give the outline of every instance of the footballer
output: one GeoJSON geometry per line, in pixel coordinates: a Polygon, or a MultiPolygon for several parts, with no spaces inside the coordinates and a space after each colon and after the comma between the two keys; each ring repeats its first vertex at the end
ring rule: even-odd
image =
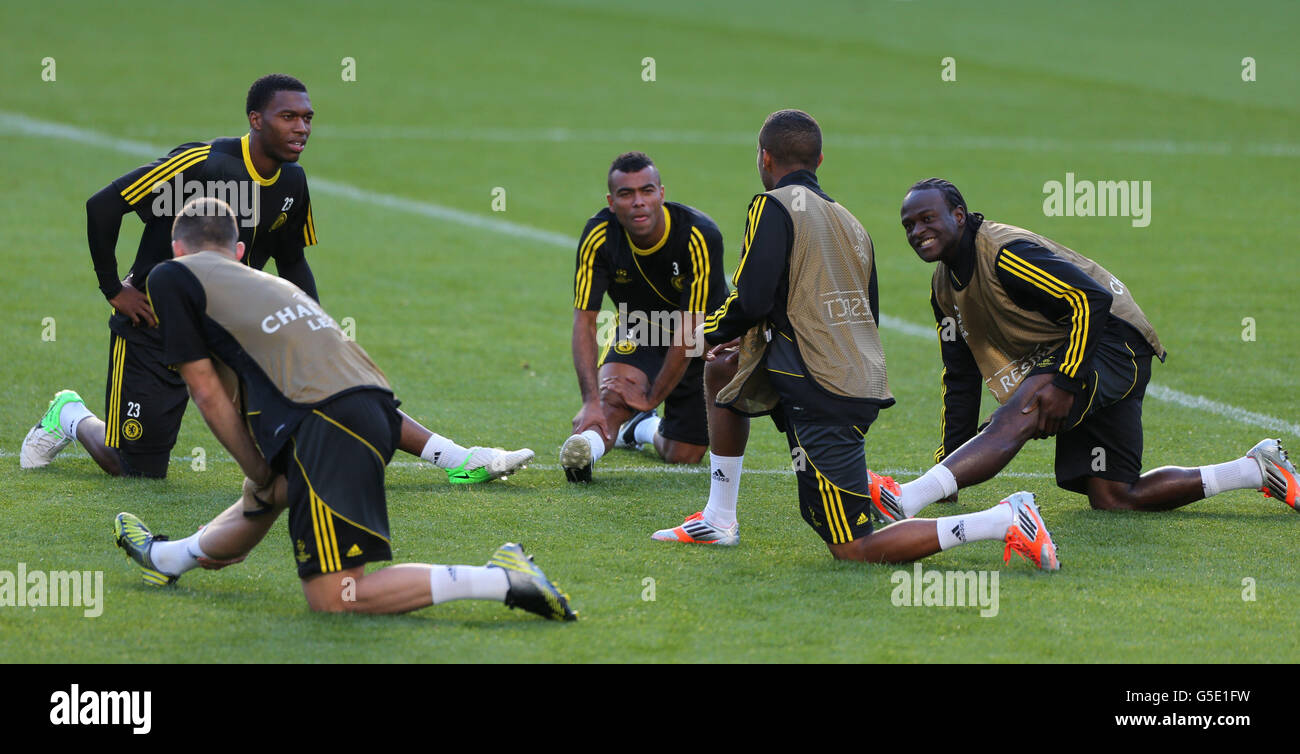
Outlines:
{"type": "Polygon", "coordinates": [[[950,181],[934,178],[914,183],[905,197],[899,214],[909,244],[923,262],[936,265],[931,282],[931,302],[940,337],[943,377],[942,443],[935,454],[936,465],[918,479],[903,485],[887,517],[909,518],[928,505],[998,474],[1030,439],[1056,437],[1055,477],[1060,488],[1085,495],[1094,509],[1165,511],[1235,489],[1258,489],[1296,509],[1299,492],[1295,468],[1277,439],[1264,439],[1235,461],[1192,468],[1165,466],[1141,474],[1143,442],[1142,407],[1154,357],[1163,361],[1167,353],[1128,286],[1100,265],[1057,242],[1018,227],[986,220],[982,214],[969,211],[961,192],[950,181]],[[983,430],[977,428],[982,383],[1001,404],[983,430]]]}
{"type": "MultiPolygon", "coordinates": [[[[73,440],[79,441],[100,467],[111,476],[165,477],[189,396],[181,377],[161,362],[161,342],[153,309],[141,286],[155,266],[171,257],[170,226],[184,202],[170,197],[194,185],[206,195],[235,199],[240,239],[247,249],[243,264],[260,270],[272,259],[280,276],[318,300],[314,277],[303,250],[318,241],[306,177],[298,162],[308,142],[315,113],[304,83],[291,76],[273,73],[254,82],[247,93],[245,108],[249,129],[244,136],[181,144],[164,157],[126,173],[92,196],[86,204],[88,241],[100,290],[112,307],[105,418],[93,416],[76,391],[60,390],[22,443],[21,468],[43,468],[73,440]],[[115,249],[123,215],[134,213],[145,224],[134,261],[125,279],[119,280],[115,249]]],[[[522,467],[534,455],[527,449],[510,452],[488,448],[465,448],[421,426],[403,413],[401,448],[446,470],[451,483],[475,483],[500,478],[522,467]]]]}
{"type": "Polygon", "coordinates": [[[607,206],[586,222],[577,251],[571,348],[583,405],[572,421],[572,434],[562,445],[560,461],[569,482],[590,482],[592,465],[614,446],[635,448],[650,442],[664,461],[677,464],[698,464],[709,445],[703,386],[702,346],[691,339],[704,314],[719,305],[727,295],[721,233],[711,218],[690,206],[667,201],[658,169],[644,152],[627,152],[613,160],[607,174],[607,206]],[[598,347],[602,301],[607,293],[617,312],[602,347],[598,347]],[[657,407],[663,404],[665,414],[658,416],[657,407]]]}

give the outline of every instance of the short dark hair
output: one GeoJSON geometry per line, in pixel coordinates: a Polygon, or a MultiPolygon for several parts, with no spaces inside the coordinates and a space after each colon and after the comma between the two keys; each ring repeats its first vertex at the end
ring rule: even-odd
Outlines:
{"type": "Polygon", "coordinates": [[[298,79],[290,75],[277,73],[264,76],[255,81],[250,88],[247,95],[245,113],[262,112],[269,104],[277,92],[286,91],[307,92],[306,86],[298,79]]]}
{"type": "Polygon", "coordinates": [[[929,178],[917,182],[910,187],[908,193],[924,190],[936,190],[940,191],[950,211],[960,206],[969,215],[969,210],[961,193],[954,184],[944,179],[938,178],[929,178]]]}
{"type": "Polygon", "coordinates": [[[238,240],[239,233],[234,212],[228,204],[219,199],[208,197],[200,197],[190,201],[175,217],[172,229],[172,239],[181,241],[192,250],[210,249],[233,250],[238,240]]]}
{"type": "Polygon", "coordinates": [[[822,137],[821,130],[816,120],[806,112],[795,109],[786,109],[775,112],[768,116],[759,133],[759,145],[771,155],[777,163],[787,166],[799,166],[815,170],[822,152],[822,137]]]}
{"type": "Polygon", "coordinates": [[[641,151],[632,151],[618,155],[611,164],[606,179],[616,171],[627,173],[634,173],[655,166],[650,157],[641,151]]]}

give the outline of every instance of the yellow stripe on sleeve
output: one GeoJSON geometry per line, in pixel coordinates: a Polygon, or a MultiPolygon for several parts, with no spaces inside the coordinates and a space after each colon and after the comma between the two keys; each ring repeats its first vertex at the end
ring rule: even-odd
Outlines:
{"type": "Polygon", "coordinates": [[[732,282],[737,285],[745,264],[754,235],[767,199],[767,195],[759,195],[751,204],[747,220],[747,224],[743,239],[740,264],[733,276],[732,282]]]}
{"type": "Polygon", "coordinates": [[[585,309],[590,294],[594,269],[595,252],[603,243],[605,239],[608,220],[594,227],[580,245],[578,256],[578,267],[575,278],[575,292],[574,309],[585,309]]]}
{"type": "Polygon", "coordinates": [[[710,267],[706,242],[698,229],[693,227],[691,231],[691,239],[689,245],[691,252],[694,278],[692,284],[690,303],[692,312],[704,312],[707,305],[710,267]]]}
{"type": "Polygon", "coordinates": [[[151,172],[121,193],[123,197],[129,204],[134,205],[146,196],[159,184],[171,179],[176,174],[194,165],[205,161],[209,155],[210,147],[205,147],[189,150],[168,161],[151,172]]]}
{"type": "Polygon", "coordinates": [[[1068,377],[1075,377],[1085,351],[1087,334],[1091,314],[1085,293],[1079,289],[1068,285],[1037,267],[1033,266],[1004,249],[998,266],[1014,275],[1057,298],[1065,300],[1073,311],[1069,341],[1066,354],[1060,371],[1068,377]]]}
{"type": "Polygon", "coordinates": [[[156,176],[167,170],[168,168],[200,151],[210,150],[210,144],[205,146],[195,147],[184,151],[167,160],[160,164],[122,191],[123,198],[138,191],[142,185],[152,186],[156,181],[156,176]]]}
{"type": "Polygon", "coordinates": [[[716,331],[719,322],[725,317],[732,302],[736,300],[738,293],[736,290],[732,290],[722,304],[712,313],[706,317],[703,333],[708,334],[716,331]]]}
{"type": "Polygon", "coordinates": [[[304,245],[309,246],[316,245],[317,241],[316,233],[314,225],[314,216],[309,202],[307,208],[306,220],[304,224],[304,245]]]}

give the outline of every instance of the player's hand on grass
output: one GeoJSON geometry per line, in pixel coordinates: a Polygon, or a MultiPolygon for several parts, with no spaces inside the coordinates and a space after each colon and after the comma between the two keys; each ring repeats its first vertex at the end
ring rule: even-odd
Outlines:
{"type": "Polygon", "coordinates": [[[1072,407],[1075,395],[1057,386],[1050,381],[1046,381],[1034,391],[1022,411],[1022,415],[1037,412],[1036,439],[1043,439],[1056,435],[1060,430],[1072,407]]]}
{"type": "Polygon", "coordinates": [[[147,296],[134,287],[129,279],[122,281],[122,290],[108,302],[119,312],[129,317],[136,326],[142,323],[150,327],[156,326],[156,320],[147,296]]]}
{"type": "Polygon", "coordinates": [[[589,429],[595,429],[604,437],[610,436],[601,400],[597,399],[595,401],[585,402],[573,420],[573,433],[578,434],[589,429]]]}

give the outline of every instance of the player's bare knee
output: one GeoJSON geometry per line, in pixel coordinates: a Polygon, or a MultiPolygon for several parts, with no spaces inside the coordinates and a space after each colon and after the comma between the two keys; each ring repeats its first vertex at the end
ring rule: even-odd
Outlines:
{"type": "Polygon", "coordinates": [[[357,595],[358,580],[365,569],[355,568],[303,578],[301,582],[305,599],[313,612],[351,612],[362,611],[357,595]]]}
{"type": "Polygon", "coordinates": [[[664,461],[671,464],[696,464],[701,461],[707,448],[703,446],[682,444],[668,440],[661,452],[661,456],[664,461]]]}
{"type": "Polygon", "coordinates": [[[1090,488],[1087,495],[1090,505],[1094,510],[1113,511],[1133,510],[1137,507],[1132,495],[1125,489],[1107,485],[1090,488]]]}
{"type": "Polygon", "coordinates": [[[1103,493],[1090,493],[1088,496],[1089,503],[1092,509],[1103,511],[1110,511],[1120,509],[1118,502],[1107,494],[1103,493]]]}
{"type": "Polygon", "coordinates": [[[869,553],[872,546],[869,542],[870,534],[845,543],[835,544],[826,544],[829,550],[835,560],[845,560],[859,562],[865,562],[869,560],[869,553]]]}
{"type": "Polygon", "coordinates": [[[339,598],[331,599],[326,594],[317,594],[307,591],[305,595],[309,608],[314,612],[324,612],[335,613],[348,611],[345,603],[339,598]]]}
{"type": "Polygon", "coordinates": [[[1010,446],[1019,447],[1035,436],[1037,429],[1037,417],[1035,413],[1027,414],[1021,413],[1020,407],[1009,404],[998,409],[993,415],[989,425],[979,434],[988,436],[993,441],[1010,446]]]}

